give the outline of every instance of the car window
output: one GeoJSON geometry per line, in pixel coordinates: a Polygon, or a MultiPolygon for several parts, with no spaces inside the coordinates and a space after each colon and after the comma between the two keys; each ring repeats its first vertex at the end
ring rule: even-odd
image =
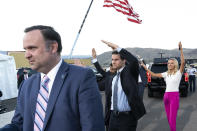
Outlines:
{"type": "Polygon", "coordinates": [[[153,64],[151,68],[151,71],[155,73],[162,73],[167,71],[167,64],[160,64],[156,65],[158,64],[153,64]]]}

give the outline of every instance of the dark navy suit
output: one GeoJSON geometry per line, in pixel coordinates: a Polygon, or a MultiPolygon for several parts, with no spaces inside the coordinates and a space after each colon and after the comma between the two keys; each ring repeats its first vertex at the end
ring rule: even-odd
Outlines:
{"type": "MultiPolygon", "coordinates": [[[[102,107],[101,98],[97,85],[95,76],[91,70],[86,68],[70,65],[64,62],[63,61],[54,81],[47,108],[44,126],[43,129],[45,131],[104,131],[104,124],[102,107]]],[[[13,118],[11,124],[7,125],[3,128],[0,131],[33,131],[33,127],[35,114],[36,105],[38,92],[40,87],[40,73],[37,73],[24,82],[21,88],[20,87],[20,92],[18,97],[16,110],[13,118]]]]}

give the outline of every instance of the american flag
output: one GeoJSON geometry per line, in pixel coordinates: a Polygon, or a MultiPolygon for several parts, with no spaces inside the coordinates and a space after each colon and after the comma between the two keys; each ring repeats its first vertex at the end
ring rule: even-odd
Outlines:
{"type": "Polygon", "coordinates": [[[139,15],[135,12],[134,11],[132,7],[130,5],[127,0],[104,0],[104,4],[103,7],[112,7],[118,11],[119,12],[124,13],[122,14],[127,15],[127,19],[132,22],[134,22],[140,24],[141,24],[142,20],[139,19],[139,15]]]}

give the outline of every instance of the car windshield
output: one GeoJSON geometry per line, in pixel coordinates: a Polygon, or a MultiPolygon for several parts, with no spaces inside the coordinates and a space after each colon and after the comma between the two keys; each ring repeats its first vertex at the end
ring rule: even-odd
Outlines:
{"type": "Polygon", "coordinates": [[[156,65],[152,65],[151,70],[151,71],[155,73],[160,73],[168,71],[167,70],[167,64],[154,64],[156,65]]]}

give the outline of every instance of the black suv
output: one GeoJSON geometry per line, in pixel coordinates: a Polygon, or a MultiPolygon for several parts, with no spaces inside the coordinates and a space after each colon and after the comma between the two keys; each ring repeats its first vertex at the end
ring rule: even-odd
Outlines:
{"type": "MultiPolygon", "coordinates": [[[[154,93],[155,92],[159,92],[163,95],[165,91],[166,87],[166,85],[164,79],[162,78],[150,77],[152,76],[148,73],[147,72],[148,85],[147,83],[148,89],[148,95],[149,97],[153,97],[154,93]]],[[[167,62],[169,58],[156,58],[155,57],[154,62],[150,68],[151,71],[155,73],[162,73],[167,71],[167,62]]],[[[185,70],[184,68],[184,70],[180,84],[179,89],[180,95],[184,97],[186,97],[188,93],[188,75],[185,70]]],[[[180,64],[180,58],[177,58],[177,59],[179,62],[180,64]]]]}

